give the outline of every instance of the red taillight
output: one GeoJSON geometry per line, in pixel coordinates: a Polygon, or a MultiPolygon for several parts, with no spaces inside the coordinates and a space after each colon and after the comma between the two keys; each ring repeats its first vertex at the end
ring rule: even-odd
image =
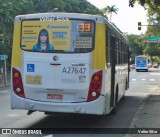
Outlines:
{"type": "Polygon", "coordinates": [[[13,68],[12,69],[12,77],[13,89],[16,95],[17,95],[21,97],[25,98],[24,90],[23,85],[21,74],[17,69],[13,68]]]}
{"type": "Polygon", "coordinates": [[[101,84],[96,83],[94,83],[90,86],[92,86],[92,88],[97,89],[99,89],[100,85],[101,84]]]}
{"type": "Polygon", "coordinates": [[[96,99],[100,96],[102,84],[102,71],[102,70],[95,73],[94,74],[91,79],[89,90],[88,95],[87,101],[92,101],[96,99]]]}
{"type": "Polygon", "coordinates": [[[146,64],[146,67],[148,67],[148,64],[146,64]]]}

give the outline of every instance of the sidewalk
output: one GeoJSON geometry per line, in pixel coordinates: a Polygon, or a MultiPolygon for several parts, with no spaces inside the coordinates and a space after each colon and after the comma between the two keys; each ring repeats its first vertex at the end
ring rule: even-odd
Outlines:
{"type": "Polygon", "coordinates": [[[133,118],[129,128],[135,128],[138,134],[132,133],[134,134],[127,135],[124,137],[143,137],[141,136],[150,137],[160,137],[160,85],[158,85],[156,89],[151,93],[141,105],[133,118]],[[155,133],[158,132],[158,134],[155,133]]]}

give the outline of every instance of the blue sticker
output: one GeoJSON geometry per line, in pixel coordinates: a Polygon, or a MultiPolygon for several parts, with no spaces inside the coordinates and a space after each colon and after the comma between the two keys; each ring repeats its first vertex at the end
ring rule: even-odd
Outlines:
{"type": "Polygon", "coordinates": [[[27,72],[34,72],[35,70],[35,65],[33,64],[27,64],[27,72]]]}

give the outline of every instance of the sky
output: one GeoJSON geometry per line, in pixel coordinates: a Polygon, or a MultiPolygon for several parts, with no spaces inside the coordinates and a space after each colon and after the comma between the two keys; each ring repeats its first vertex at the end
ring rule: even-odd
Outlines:
{"type": "Polygon", "coordinates": [[[86,0],[98,8],[101,9],[107,6],[117,5],[115,6],[119,9],[118,10],[117,14],[112,13],[112,22],[123,32],[127,32],[129,34],[136,34],[138,35],[142,33],[146,33],[145,32],[147,28],[145,27],[147,26],[142,26],[142,30],[138,30],[138,22],[141,22],[142,24],[143,25],[147,25],[147,15],[146,17],[147,12],[143,7],[137,4],[132,8],[133,7],[129,7],[129,0],[86,0]]]}

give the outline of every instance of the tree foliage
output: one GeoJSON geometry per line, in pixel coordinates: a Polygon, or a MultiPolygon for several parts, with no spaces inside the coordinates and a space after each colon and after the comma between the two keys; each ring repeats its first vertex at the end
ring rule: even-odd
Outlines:
{"type": "Polygon", "coordinates": [[[143,48],[139,43],[140,39],[138,35],[136,35],[130,34],[132,35],[127,35],[128,42],[128,46],[129,46],[132,53],[131,56],[131,58],[132,62],[135,58],[135,56],[140,55],[144,54],[143,53],[143,48]]]}
{"type": "Polygon", "coordinates": [[[9,58],[9,60],[7,61],[11,62],[11,52],[12,48],[13,30],[14,20],[15,16],[19,15],[35,13],[41,13],[50,11],[54,9],[54,8],[58,8],[58,12],[62,12],[81,13],[96,14],[100,15],[104,14],[100,10],[91,4],[86,0],[0,0],[0,44],[0,54],[7,54],[9,58]]]}
{"type": "Polygon", "coordinates": [[[7,54],[9,58],[9,63],[11,59],[11,57],[12,41],[13,37],[13,33],[14,17],[19,14],[31,13],[32,11],[33,4],[31,0],[11,0],[13,1],[7,0],[1,0],[0,3],[0,27],[1,25],[0,34],[0,54],[7,54]]]}
{"type": "Polygon", "coordinates": [[[159,43],[155,44],[151,43],[150,44],[147,42],[147,38],[153,36],[160,36],[160,0],[129,0],[129,6],[134,7],[135,2],[137,2],[142,6],[144,7],[144,10],[147,10],[148,20],[148,27],[146,33],[143,35],[139,35],[140,41],[136,43],[143,47],[143,54],[145,54],[151,57],[151,61],[153,61],[155,59],[159,58],[160,61],[160,45],[159,43]]]}
{"type": "Polygon", "coordinates": [[[108,6],[102,9],[102,11],[104,15],[109,14],[110,14],[110,21],[112,17],[112,13],[113,13],[117,14],[118,10],[119,9],[115,6],[117,5],[111,5],[113,6],[108,6]]]}
{"type": "Polygon", "coordinates": [[[160,0],[129,0],[129,5],[130,7],[134,7],[134,5],[137,1],[142,7],[143,5],[144,9],[148,11],[148,17],[156,17],[154,18],[160,20],[160,0]]]}
{"type": "Polygon", "coordinates": [[[160,6],[160,1],[158,0],[129,0],[129,5],[130,7],[134,7],[135,2],[137,2],[141,5],[143,6],[147,5],[154,6],[160,6]]]}
{"type": "Polygon", "coordinates": [[[159,61],[156,59],[160,57],[160,45],[159,43],[155,44],[157,43],[153,44],[154,43],[148,43],[147,38],[150,37],[146,32],[146,34],[136,35],[128,35],[127,37],[129,42],[128,43],[129,46],[131,51],[132,51],[131,59],[134,60],[134,57],[138,55],[144,55],[142,54],[149,56],[151,60],[152,64],[154,60],[159,61]]]}

